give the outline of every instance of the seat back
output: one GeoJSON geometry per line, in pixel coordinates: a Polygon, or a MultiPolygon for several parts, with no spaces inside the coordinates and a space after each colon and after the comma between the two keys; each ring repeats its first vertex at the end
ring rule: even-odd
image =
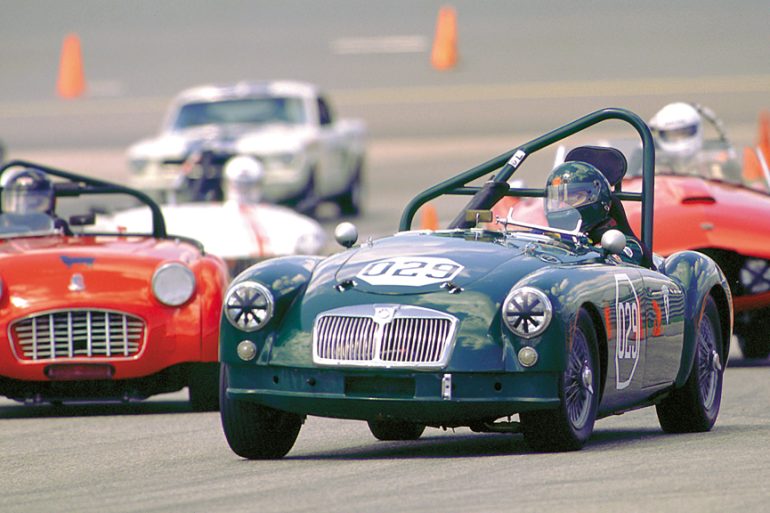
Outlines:
{"type": "Polygon", "coordinates": [[[569,151],[565,157],[565,161],[580,161],[588,163],[596,167],[607,179],[611,187],[615,187],[622,180],[626,173],[628,168],[627,161],[623,153],[615,148],[610,147],[590,146],[579,146],[569,151]]]}

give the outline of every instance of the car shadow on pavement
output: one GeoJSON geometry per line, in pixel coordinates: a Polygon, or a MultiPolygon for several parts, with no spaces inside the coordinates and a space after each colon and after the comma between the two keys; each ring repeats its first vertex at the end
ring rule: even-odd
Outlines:
{"type": "Polygon", "coordinates": [[[194,413],[188,401],[131,401],[129,402],[101,403],[67,403],[60,405],[47,404],[27,405],[20,403],[7,403],[0,406],[0,419],[27,418],[45,418],[50,417],[54,418],[75,417],[104,416],[163,414],[194,413]]]}
{"type": "Polygon", "coordinates": [[[770,359],[752,359],[740,357],[731,357],[728,361],[727,369],[734,368],[762,367],[770,367],[770,359]]]}
{"type": "Polygon", "coordinates": [[[458,434],[451,436],[438,435],[434,436],[426,435],[415,441],[384,442],[372,440],[371,444],[362,445],[331,451],[314,453],[294,456],[290,452],[285,459],[302,460],[357,460],[402,458],[407,459],[477,457],[506,455],[507,454],[523,454],[532,452],[521,435],[499,434],[458,434]]]}

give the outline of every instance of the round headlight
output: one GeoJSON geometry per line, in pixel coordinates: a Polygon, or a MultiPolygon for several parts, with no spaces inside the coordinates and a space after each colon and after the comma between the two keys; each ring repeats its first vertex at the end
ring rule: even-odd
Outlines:
{"type": "Polygon", "coordinates": [[[189,268],[180,263],[173,262],[161,265],[155,272],[152,279],[152,291],[156,298],[162,303],[169,306],[180,306],[189,300],[195,291],[196,283],[194,274],[189,268]]]}
{"type": "Polygon", "coordinates": [[[539,335],[547,328],[552,316],[552,308],[549,298],[541,291],[532,287],[521,287],[510,291],[503,304],[502,314],[504,322],[515,335],[528,339],[539,335]]]}
{"type": "Polygon", "coordinates": [[[271,292],[264,286],[258,283],[250,281],[245,281],[232,286],[225,297],[224,312],[226,317],[233,326],[243,331],[252,332],[260,329],[269,321],[273,314],[273,298],[271,292]]]}

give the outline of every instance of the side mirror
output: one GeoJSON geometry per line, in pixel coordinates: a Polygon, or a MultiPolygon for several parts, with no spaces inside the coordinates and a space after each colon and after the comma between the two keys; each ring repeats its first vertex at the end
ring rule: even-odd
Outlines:
{"type": "Polygon", "coordinates": [[[617,255],[622,253],[626,246],[626,237],[620,230],[613,229],[603,233],[601,240],[601,246],[606,252],[617,255]]]}
{"type": "Polygon", "coordinates": [[[344,247],[349,248],[354,245],[358,238],[358,232],[356,226],[349,222],[342,222],[337,225],[334,231],[335,240],[344,247]]]}

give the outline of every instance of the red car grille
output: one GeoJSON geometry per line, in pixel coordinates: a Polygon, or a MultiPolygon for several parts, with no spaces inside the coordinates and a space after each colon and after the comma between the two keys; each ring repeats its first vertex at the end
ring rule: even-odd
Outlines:
{"type": "Polygon", "coordinates": [[[137,355],[141,351],[144,340],[145,325],[142,319],[121,312],[98,310],[69,310],[51,312],[22,319],[11,324],[10,337],[17,357],[24,360],[35,360],[100,357],[129,357],[137,355]]]}

